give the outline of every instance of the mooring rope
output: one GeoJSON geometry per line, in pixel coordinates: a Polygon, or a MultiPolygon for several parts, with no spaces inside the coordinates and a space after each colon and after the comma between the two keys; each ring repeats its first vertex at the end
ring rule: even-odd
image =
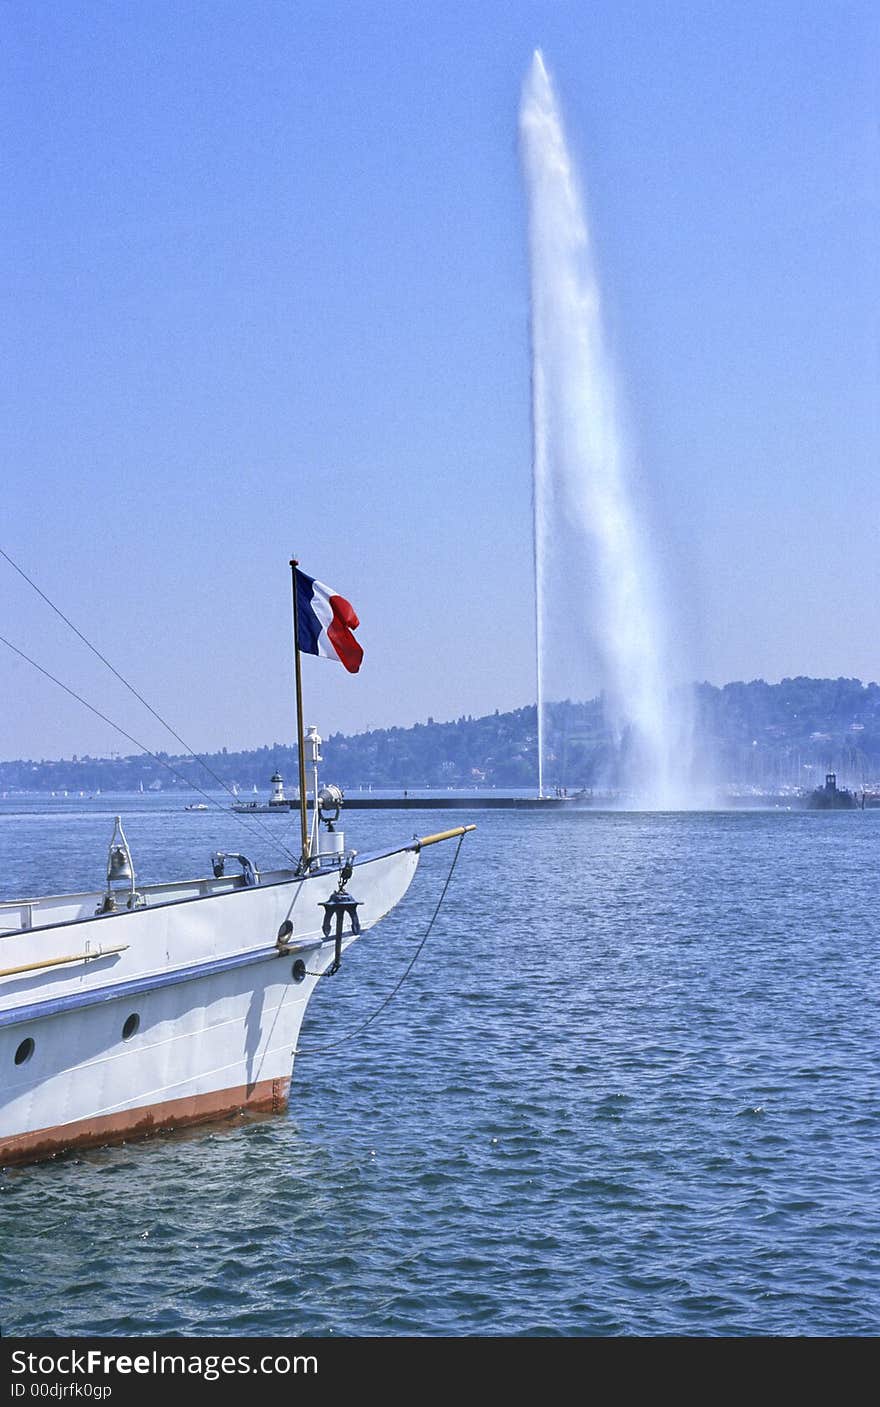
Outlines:
{"type": "MultiPolygon", "coordinates": [[[[427,941],[444,900],[458,860],[464,838],[464,833],[459,838],[450,868],[431,918],[414,954],[402,975],[390,992],[368,1018],[332,1045],[324,1047],[295,1047],[294,1055],[331,1053],[339,1049],[361,1034],[384,1011],[401,989],[408,978],[427,941]]],[[[317,977],[326,977],[328,972],[308,974],[317,977]]]]}

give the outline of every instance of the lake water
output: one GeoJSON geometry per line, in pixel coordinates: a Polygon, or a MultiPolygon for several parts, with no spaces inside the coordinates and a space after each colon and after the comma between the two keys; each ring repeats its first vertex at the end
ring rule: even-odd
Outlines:
{"type": "MultiPolygon", "coordinates": [[[[336,1050],[297,1057],[289,1113],[73,1155],[0,1174],[0,1319],[4,1335],[870,1335],[880,1328],[878,964],[880,813],[609,814],[589,811],[531,815],[477,811],[443,908],[408,982],[377,1023],[336,1050]]],[[[100,885],[116,803],[89,801],[0,802],[0,894],[7,897],[100,885]]],[[[349,952],[339,975],[318,985],[303,1027],[302,1046],[333,1047],[374,1009],[400,976],[424,933],[455,847],[428,849],[402,906],[349,952]]],[[[245,839],[230,816],[182,812],[183,801],[140,796],[118,803],[142,880],[206,873],[212,848],[244,849],[260,864],[276,863],[265,831],[245,839]]],[[[464,813],[350,813],[347,842],[363,850],[468,820],[464,813]]],[[[271,816],[265,826],[290,840],[294,822],[271,816]]]]}

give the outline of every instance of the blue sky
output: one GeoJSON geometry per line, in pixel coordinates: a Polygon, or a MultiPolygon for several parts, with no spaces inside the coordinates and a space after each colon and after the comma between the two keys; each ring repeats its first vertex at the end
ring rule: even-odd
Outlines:
{"type": "MultiPolygon", "coordinates": [[[[513,707],[534,700],[527,255],[515,126],[521,83],[536,45],[553,73],[587,191],[611,334],[655,539],[694,676],[716,681],[803,673],[879,677],[878,230],[880,20],[874,3],[435,3],[42,3],[0,4],[3,240],[2,544],[196,748],[252,746],[292,736],[289,554],[355,603],[366,659],[356,679],[326,661],[305,660],[307,714],[325,733],[513,707]]],[[[129,751],[126,743],[3,651],[0,757],[129,751]]],[[[0,562],[0,630],[153,747],[169,741],[0,562]]]]}

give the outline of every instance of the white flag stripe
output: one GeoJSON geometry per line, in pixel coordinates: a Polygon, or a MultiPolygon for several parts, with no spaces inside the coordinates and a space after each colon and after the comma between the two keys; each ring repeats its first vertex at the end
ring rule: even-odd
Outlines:
{"type": "Polygon", "coordinates": [[[314,580],[313,592],[311,604],[314,614],[320,622],[322,627],[318,639],[318,651],[320,656],[338,661],[338,656],[328,637],[328,630],[333,620],[333,612],[329,599],[335,592],[324,584],[314,580]]]}

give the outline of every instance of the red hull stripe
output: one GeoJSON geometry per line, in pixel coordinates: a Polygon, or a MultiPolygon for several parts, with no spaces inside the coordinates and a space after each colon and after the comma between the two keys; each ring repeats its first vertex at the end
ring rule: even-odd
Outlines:
{"type": "Polygon", "coordinates": [[[0,1136],[0,1166],[36,1162],[66,1150],[110,1144],[148,1136],[157,1132],[210,1121],[238,1111],[259,1112],[282,1112],[287,1104],[290,1078],[286,1077],[173,1100],[9,1137],[0,1136]]]}

